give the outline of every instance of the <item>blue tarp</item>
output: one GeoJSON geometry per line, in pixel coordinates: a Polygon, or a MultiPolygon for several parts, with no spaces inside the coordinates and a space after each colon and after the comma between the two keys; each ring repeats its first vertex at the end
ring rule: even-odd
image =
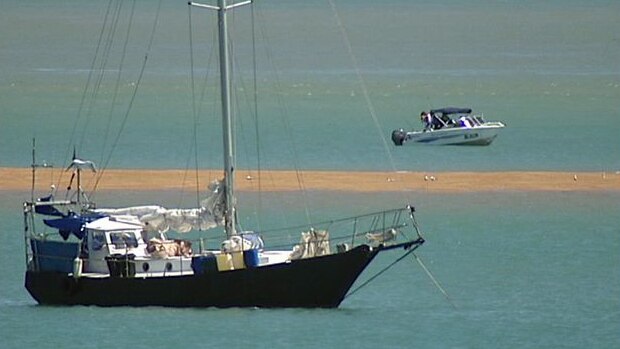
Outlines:
{"type": "Polygon", "coordinates": [[[97,219],[105,217],[105,215],[98,214],[88,215],[79,215],[74,213],[69,215],[62,218],[54,219],[44,219],[43,221],[47,226],[58,229],[60,234],[64,240],[67,240],[70,234],[74,234],[77,238],[82,239],[84,236],[84,225],[97,219]]]}

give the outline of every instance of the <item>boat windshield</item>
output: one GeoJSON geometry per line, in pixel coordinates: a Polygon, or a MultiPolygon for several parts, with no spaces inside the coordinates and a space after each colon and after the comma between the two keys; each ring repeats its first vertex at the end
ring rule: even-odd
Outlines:
{"type": "Polygon", "coordinates": [[[134,248],[138,246],[138,241],[135,234],[132,232],[109,232],[111,244],[117,249],[124,248],[134,248]]]}

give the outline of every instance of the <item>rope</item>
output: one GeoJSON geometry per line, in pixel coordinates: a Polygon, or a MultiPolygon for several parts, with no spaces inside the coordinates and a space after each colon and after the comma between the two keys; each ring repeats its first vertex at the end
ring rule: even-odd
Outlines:
{"type": "MultiPolygon", "coordinates": [[[[458,309],[458,308],[451,298],[439,282],[425,265],[422,261],[420,257],[419,258],[414,252],[412,255],[425,272],[430,279],[433,283],[440,291],[452,306],[454,309],[458,309]]],[[[416,219],[412,209],[410,217],[411,217],[414,227],[418,236],[420,237],[422,236],[416,219]]]]}
{"type": "Polygon", "coordinates": [[[423,269],[427,275],[448,301],[453,307],[454,309],[458,309],[458,308],[451,298],[435,277],[432,274],[419,257],[414,253],[412,254],[414,258],[423,269]]]}

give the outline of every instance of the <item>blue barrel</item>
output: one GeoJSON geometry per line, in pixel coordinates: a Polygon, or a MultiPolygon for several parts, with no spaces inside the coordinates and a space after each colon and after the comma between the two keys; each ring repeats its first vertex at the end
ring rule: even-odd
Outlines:
{"type": "Polygon", "coordinates": [[[191,266],[194,274],[200,275],[217,271],[217,263],[215,255],[209,254],[211,255],[197,256],[192,257],[191,266]]]}
{"type": "Polygon", "coordinates": [[[257,249],[251,249],[243,252],[244,264],[245,262],[246,267],[251,268],[256,267],[258,266],[260,262],[259,255],[259,250],[257,249]]]}

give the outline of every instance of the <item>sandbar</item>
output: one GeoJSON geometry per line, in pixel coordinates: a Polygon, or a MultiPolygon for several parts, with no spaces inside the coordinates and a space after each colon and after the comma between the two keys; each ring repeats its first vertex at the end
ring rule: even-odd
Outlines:
{"type": "MultiPolygon", "coordinates": [[[[389,172],[363,171],[316,171],[264,170],[260,172],[239,169],[236,173],[235,189],[241,191],[266,191],[327,190],[331,191],[362,192],[418,191],[455,193],[462,192],[524,191],[620,191],[620,172],[573,172],[519,171],[497,172],[389,172]]],[[[223,177],[222,170],[109,169],[95,173],[83,171],[81,177],[81,186],[86,190],[133,190],[137,191],[156,190],[177,190],[196,191],[197,187],[204,189],[211,181],[223,177]]],[[[0,190],[30,190],[32,186],[32,168],[0,168],[0,190]]],[[[43,168],[36,171],[35,190],[47,190],[52,183],[58,187],[68,187],[71,173],[56,169],[43,168]]],[[[75,178],[72,185],[76,185],[75,178]]]]}

